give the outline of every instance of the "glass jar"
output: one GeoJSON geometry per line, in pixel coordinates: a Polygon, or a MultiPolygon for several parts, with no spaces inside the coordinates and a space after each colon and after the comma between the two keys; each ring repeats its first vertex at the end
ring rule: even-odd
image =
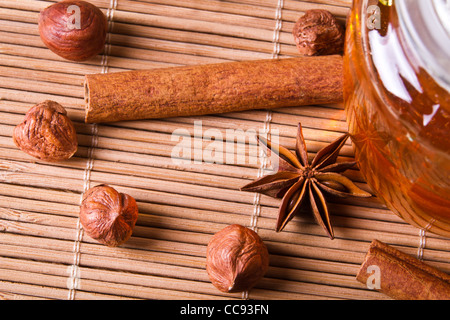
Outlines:
{"type": "Polygon", "coordinates": [[[410,224],[450,238],[450,12],[450,0],[355,0],[347,24],[344,63],[344,98],[349,130],[362,175],[377,196],[386,203],[387,207],[410,224]]]}

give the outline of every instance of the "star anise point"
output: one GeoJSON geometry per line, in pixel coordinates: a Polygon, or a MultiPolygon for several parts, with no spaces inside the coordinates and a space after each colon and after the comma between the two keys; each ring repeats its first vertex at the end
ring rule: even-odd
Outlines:
{"type": "Polygon", "coordinates": [[[301,126],[299,122],[297,133],[295,153],[284,147],[274,144],[269,140],[258,137],[257,141],[269,152],[272,159],[278,162],[278,171],[255,180],[241,188],[241,190],[262,193],[273,197],[282,198],[280,206],[275,231],[281,232],[287,224],[298,212],[307,197],[315,219],[322,228],[323,228],[330,239],[335,238],[324,193],[330,194],[339,197],[353,196],[360,197],[370,197],[371,195],[358,187],[348,178],[340,173],[355,166],[357,162],[336,162],[339,153],[349,137],[347,132],[328,145],[318,151],[313,160],[309,163],[306,145],[301,126]]]}

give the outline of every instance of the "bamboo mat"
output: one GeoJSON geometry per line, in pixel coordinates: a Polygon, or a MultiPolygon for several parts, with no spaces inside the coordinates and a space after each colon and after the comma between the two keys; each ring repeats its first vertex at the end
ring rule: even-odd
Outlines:
{"type": "MultiPolygon", "coordinates": [[[[297,52],[290,32],[295,22],[307,8],[326,8],[344,21],[351,4],[350,0],[295,1],[291,0],[159,0],[153,1],[91,0],[107,14],[110,28],[104,53],[85,63],[74,63],[63,60],[45,48],[39,37],[37,26],[38,12],[55,1],[17,0],[0,0],[0,298],[15,299],[388,299],[385,295],[368,289],[354,278],[372,239],[379,239],[417,257],[446,272],[450,272],[450,250],[448,240],[408,225],[388,210],[376,199],[347,199],[330,204],[336,239],[330,240],[308,214],[295,217],[280,234],[274,231],[279,200],[239,191],[239,187],[270,170],[264,157],[250,157],[248,149],[239,149],[248,162],[219,161],[234,156],[238,143],[225,140],[227,129],[261,132],[279,136],[280,143],[293,149],[297,123],[302,122],[310,156],[347,130],[343,105],[310,106],[203,116],[91,125],[83,122],[83,78],[84,74],[184,65],[294,56],[297,52]],[[253,289],[246,293],[223,294],[210,284],[205,268],[206,245],[214,233],[234,222],[254,228],[266,243],[270,253],[270,268],[264,279],[253,289]],[[16,148],[12,139],[12,130],[22,119],[29,107],[47,99],[55,100],[65,106],[76,127],[79,139],[79,150],[71,160],[54,164],[36,161],[16,148]],[[80,199],[86,188],[105,182],[134,197],[138,202],[139,216],[133,237],[120,248],[108,248],[84,235],[78,221],[80,199]],[[181,139],[181,135],[188,137],[195,149],[190,157],[178,162],[171,155],[181,139]],[[210,159],[204,157],[214,143],[217,148],[210,159]],[[195,154],[204,156],[194,159],[195,154]]],[[[349,170],[347,175],[362,187],[368,189],[357,170],[349,170]]],[[[342,149],[341,158],[353,158],[350,142],[342,149]]]]}

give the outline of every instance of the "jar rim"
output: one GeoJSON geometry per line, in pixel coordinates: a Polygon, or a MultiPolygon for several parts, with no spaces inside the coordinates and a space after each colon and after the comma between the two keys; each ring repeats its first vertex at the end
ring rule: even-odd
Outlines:
{"type": "Polygon", "coordinates": [[[423,67],[434,79],[438,84],[450,92],[450,0],[444,0],[419,1],[415,0],[396,0],[395,5],[399,22],[404,34],[404,38],[415,57],[423,67]]]}

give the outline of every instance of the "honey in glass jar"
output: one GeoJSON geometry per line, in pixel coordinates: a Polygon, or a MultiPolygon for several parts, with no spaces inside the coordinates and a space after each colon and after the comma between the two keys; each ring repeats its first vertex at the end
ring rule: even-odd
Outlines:
{"type": "Polygon", "coordinates": [[[344,60],[344,99],[349,130],[362,175],[377,196],[386,203],[387,207],[410,224],[434,233],[450,237],[450,10],[450,0],[355,0],[347,24],[344,60]]]}

